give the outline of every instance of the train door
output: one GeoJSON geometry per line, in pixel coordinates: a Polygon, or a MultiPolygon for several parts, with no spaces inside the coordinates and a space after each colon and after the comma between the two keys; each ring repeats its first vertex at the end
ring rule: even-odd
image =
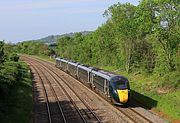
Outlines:
{"type": "Polygon", "coordinates": [[[109,92],[109,82],[106,78],[104,81],[104,94],[108,96],[106,97],[110,97],[109,92]]]}

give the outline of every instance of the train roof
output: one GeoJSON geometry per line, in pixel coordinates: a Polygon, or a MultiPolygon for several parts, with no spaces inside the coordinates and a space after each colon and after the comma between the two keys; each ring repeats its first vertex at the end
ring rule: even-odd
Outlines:
{"type": "Polygon", "coordinates": [[[56,60],[61,60],[61,58],[59,57],[57,57],[56,60]]]}
{"type": "Polygon", "coordinates": [[[99,70],[98,71],[111,77],[118,75],[118,74],[104,70],[101,69],[99,70]]]}
{"type": "Polygon", "coordinates": [[[112,72],[111,72],[97,68],[92,67],[87,65],[81,64],[78,62],[74,62],[70,60],[63,59],[59,57],[55,59],[57,60],[61,60],[59,61],[65,62],[72,65],[77,66],[77,67],[87,71],[90,72],[91,72],[96,75],[108,80],[108,81],[115,82],[119,80],[124,80],[128,81],[126,77],[125,79],[125,77],[112,72]]]}
{"type": "Polygon", "coordinates": [[[62,59],[59,60],[66,63],[68,63],[68,60],[62,59]]]}
{"type": "Polygon", "coordinates": [[[111,77],[98,71],[92,70],[92,73],[106,79],[110,81],[110,79],[111,77]]]}
{"type": "Polygon", "coordinates": [[[82,69],[85,70],[90,71],[88,72],[92,71],[92,68],[90,67],[84,66],[83,64],[79,64],[77,67],[82,69]]]}
{"type": "Polygon", "coordinates": [[[116,82],[120,80],[126,80],[128,79],[124,77],[117,74],[106,71],[100,70],[98,71],[92,70],[92,74],[93,72],[94,74],[99,76],[103,78],[109,80],[107,81],[116,82]]]}
{"type": "Polygon", "coordinates": [[[68,64],[70,64],[76,66],[80,63],[76,62],[69,61],[68,64]]]}
{"type": "Polygon", "coordinates": [[[128,79],[126,77],[118,75],[114,75],[116,76],[111,77],[111,82],[124,81],[128,82],[128,79]]]}

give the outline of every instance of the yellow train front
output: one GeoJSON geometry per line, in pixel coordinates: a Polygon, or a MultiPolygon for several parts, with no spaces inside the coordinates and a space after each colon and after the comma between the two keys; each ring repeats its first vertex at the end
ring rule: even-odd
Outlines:
{"type": "Polygon", "coordinates": [[[128,79],[122,76],[115,76],[110,79],[109,88],[109,92],[111,99],[112,100],[114,104],[127,104],[129,102],[130,98],[130,88],[128,79]]]}

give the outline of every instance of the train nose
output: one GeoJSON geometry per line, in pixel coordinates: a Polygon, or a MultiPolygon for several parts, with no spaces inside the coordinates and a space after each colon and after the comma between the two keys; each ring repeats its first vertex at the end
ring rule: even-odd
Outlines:
{"type": "Polygon", "coordinates": [[[128,100],[128,89],[124,89],[126,90],[117,90],[119,99],[121,103],[126,103],[128,100]]]}

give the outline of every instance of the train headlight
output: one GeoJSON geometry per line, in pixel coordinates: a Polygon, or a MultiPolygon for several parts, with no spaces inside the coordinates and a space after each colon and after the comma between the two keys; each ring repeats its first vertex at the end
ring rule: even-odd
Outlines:
{"type": "Polygon", "coordinates": [[[114,89],[114,93],[117,95],[118,94],[116,89],[115,91],[114,89]]]}

